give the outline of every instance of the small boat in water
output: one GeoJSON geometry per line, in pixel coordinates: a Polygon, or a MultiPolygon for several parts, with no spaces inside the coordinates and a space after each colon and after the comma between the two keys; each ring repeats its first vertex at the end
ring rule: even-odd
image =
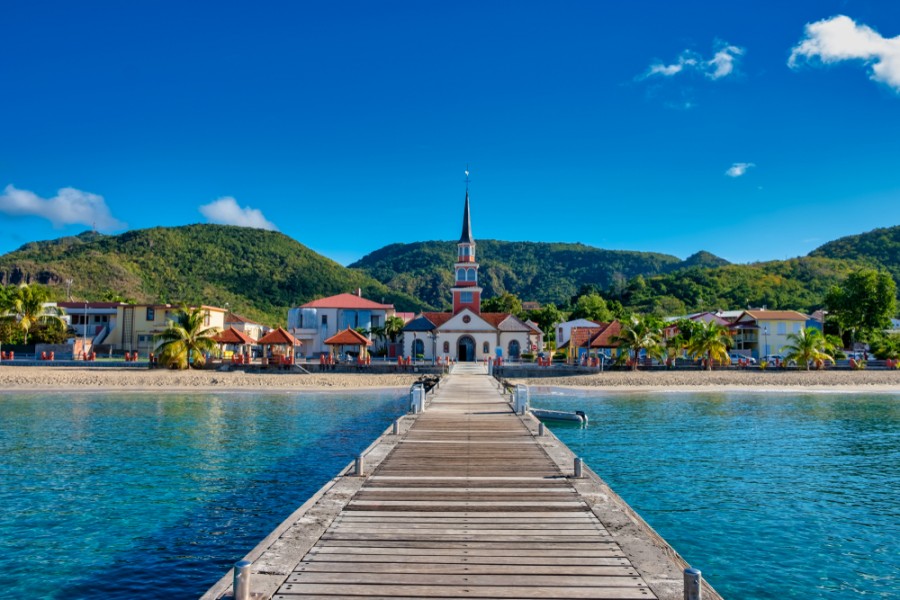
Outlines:
{"type": "Polygon", "coordinates": [[[582,411],[575,411],[571,412],[567,411],[561,411],[545,409],[537,409],[535,408],[530,410],[533,415],[543,421],[548,420],[562,421],[577,422],[586,425],[588,422],[588,416],[582,411]]]}

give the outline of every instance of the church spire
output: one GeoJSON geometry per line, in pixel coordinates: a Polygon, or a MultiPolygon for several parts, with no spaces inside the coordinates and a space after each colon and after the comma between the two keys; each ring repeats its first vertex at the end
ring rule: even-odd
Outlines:
{"type": "Polygon", "coordinates": [[[464,243],[473,244],[474,240],[471,231],[471,224],[469,202],[468,186],[466,189],[465,203],[463,219],[462,232],[459,242],[464,243]]]}

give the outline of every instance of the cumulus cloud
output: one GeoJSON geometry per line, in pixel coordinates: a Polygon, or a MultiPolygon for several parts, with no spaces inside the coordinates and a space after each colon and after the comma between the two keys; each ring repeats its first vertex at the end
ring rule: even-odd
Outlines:
{"type": "Polygon", "coordinates": [[[886,38],[870,27],[859,24],[849,17],[841,15],[805,25],[805,36],[792,50],[788,63],[788,67],[795,68],[805,63],[816,63],[829,64],[849,60],[860,60],[870,66],[870,79],[883,83],[900,93],[900,37],[886,38]]]}
{"type": "Polygon", "coordinates": [[[737,61],[745,53],[743,48],[723,42],[717,42],[715,52],[712,58],[706,60],[698,53],[691,50],[685,50],[679,56],[676,62],[669,64],[658,62],[651,64],[648,70],[639,78],[644,79],[654,77],[673,77],[681,73],[696,72],[711,80],[718,80],[734,73],[737,61]]]}
{"type": "Polygon", "coordinates": [[[212,223],[231,225],[276,231],[279,230],[272,222],[268,221],[260,210],[247,207],[240,207],[234,197],[224,197],[199,207],[199,211],[212,223]]]}
{"type": "Polygon", "coordinates": [[[740,177],[746,174],[747,170],[751,168],[757,166],[753,163],[741,162],[739,163],[734,163],[724,174],[728,176],[734,178],[740,177]]]}
{"type": "Polygon", "coordinates": [[[74,224],[80,224],[93,227],[99,231],[112,231],[126,228],[126,224],[113,217],[102,196],[68,187],[59,189],[56,196],[45,199],[30,191],[18,189],[8,184],[0,196],[0,212],[13,216],[37,216],[48,220],[57,228],[74,224]]]}

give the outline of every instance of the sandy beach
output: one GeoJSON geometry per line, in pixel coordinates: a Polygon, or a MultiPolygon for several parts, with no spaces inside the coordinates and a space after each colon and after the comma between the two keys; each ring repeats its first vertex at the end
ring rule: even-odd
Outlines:
{"type": "Polygon", "coordinates": [[[233,389],[252,390],[333,389],[408,387],[418,378],[417,374],[316,373],[312,374],[223,372],[215,371],[181,371],[122,368],[33,367],[11,366],[4,364],[0,367],[0,389],[9,391],[90,389],[99,390],[225,390],[233,389]]]}
{"type": "Polygon", "coordinates": [[[776,391],[781,389],[794,390],[801,388],[818,391],[900,391],[900,370],[860,371],[835,370],[823,371],[762,371],[758,370],[738,371],[618,371],[568,377],[509,379],[510,383],[522,383],[532,386],[557,386],[624,391],[628,390],[641,391],[672,390],[686,391],[703,390],[710,391],[715,389],[776,391]]]}
{"type": "MultiPolygon", "coordinates": [[[[28,367],[3,364],[0,368],[0,390],[67,390],[71,389],[198,390],[258,389],[263,390],[378,388],[395,387],[407,388],[418,378],[416,374],[323,373],[301,374],[270,372],[257,373],[206,371],[181,371],[136,369],[128,368],[28,367]]],[[[649,391],[664,390],[776,390],[801,388],[820,391],[900,391],[900,370],[886,371],[751,371],[619,371],[577,376],[519,379],[510,377],[509,382],[536,386],[556,386],[597,389],[649,391]]]]}

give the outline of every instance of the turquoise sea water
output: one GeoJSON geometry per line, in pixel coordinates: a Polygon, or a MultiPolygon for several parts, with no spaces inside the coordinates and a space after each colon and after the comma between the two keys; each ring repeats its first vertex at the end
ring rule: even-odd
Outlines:
{"type": "Polygon", "coordinates": [[[793,599],[900,598],[900,394],[665,393],[591,393],[532,388],[532,405],[544,408],[586,411],[591,421],[587,428],[553,424],[549,427],[693,565],[697,567],[726,599],[793,599]]]}
{"type": "Polygon", "coordinates": [[[0,394],[0,568],[4,596],[28,598],[197,598],[239,559],[377,437],[405,408],[405,394],[396,390],[362,393],[236,394],[0,394]]]}

